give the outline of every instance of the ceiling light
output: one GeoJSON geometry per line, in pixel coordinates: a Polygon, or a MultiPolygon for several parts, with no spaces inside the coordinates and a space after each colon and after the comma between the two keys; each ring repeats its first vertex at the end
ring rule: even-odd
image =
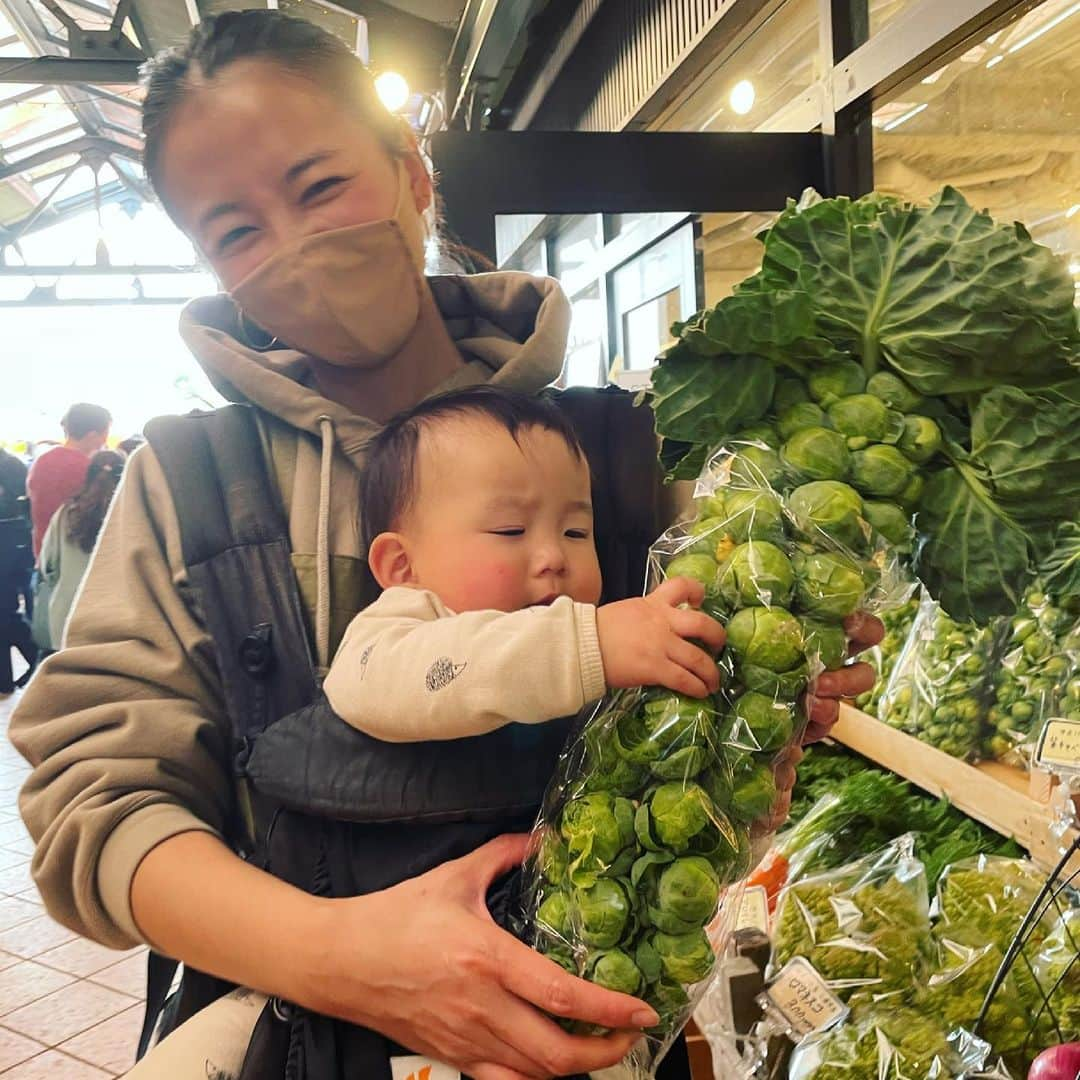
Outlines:
{"type": "Polygon", "coordinates": [[[384,71],[376,78],[375,85],[377,93],[384,106],[391,112],[397,112],[404,108],[410,96],[410,92],[408,84],[404,77],[393,71],[384,71]]]}
{"type": "Polygon", "coordinates": [[[1010,47],[1008,51],[1011,54],[1031,43],[1066,19],[1080,11],[1080,3],[1075,3],[1069,8],[1055,17],[1049,20],[1032,32],[1010,47]]]}
{"type": "Polygon", "coordinates": [[[988,61],[986,65],[987,69],[991,69],[1004,60],[1005,56],[1002,54],[998,54],[988,61]]]}
{"type": "Polygon", "coordinates": [[[916,106],[892,121],[884,125],[883,130],[888,132],[893,130],[928,108],[928,103],[923,103],[916,106]]]}
{"type": "Polygon", "coordinates": [[[755,88],[750,80],[740,80],[732,89],[729,96],[729,100],[731,107],[737,114],[744,115],[750,112],[755,102],[756,96],[755,88]]]}
{"type": "Polygon", "coordinates": [[[1077,214],[1080,210],[1080,203],[1071,206],[1065,213],[1066,219],[1070,219],[1077,214]]]}

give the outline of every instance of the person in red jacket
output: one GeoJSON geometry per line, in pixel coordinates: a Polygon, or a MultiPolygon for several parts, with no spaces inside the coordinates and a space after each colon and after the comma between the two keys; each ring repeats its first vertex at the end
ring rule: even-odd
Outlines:
{"type": "Polygon", "coordinates": [[[41,455],[30,468],[26,484],[31,510],[33,556],[37,560],[45,532],[53,516],[60,507],[80,490],[83,485],[91,456],[104,447],[112,422],[111,414],[103,407],[86,402],[71,405],[61,421],[66,441],[41,455]]]}

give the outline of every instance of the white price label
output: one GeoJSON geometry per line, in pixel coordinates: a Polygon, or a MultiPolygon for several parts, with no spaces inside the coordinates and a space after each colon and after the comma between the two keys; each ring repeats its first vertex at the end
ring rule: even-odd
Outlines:
{"type": "Polygon", "coordinates": [[[1053,718],[1047,720],[1038,742],[1034,760],[1038,765],[1050,771],[1059,771],[1071,773],[1080,773],[1080,722],[1063,719],[1053,718]]]}
{"type": "Polygon", "coordinates": [[[795,957],[784,966],[766,993],[770,1001],[790,1025],[793,1035],[802,1036],[823,1030],[840,1021],[847,1013],[847,1007],[829,989],[822,977],[808,961],[801,957],[795,957]]]}
{"type": "Polygon", "coordinates": [[[748,887],[744,890],[735,922],[734,930],[755,929],[768,933],[769,925],[768,895],[765,886],[758,885],[748,887]]]}

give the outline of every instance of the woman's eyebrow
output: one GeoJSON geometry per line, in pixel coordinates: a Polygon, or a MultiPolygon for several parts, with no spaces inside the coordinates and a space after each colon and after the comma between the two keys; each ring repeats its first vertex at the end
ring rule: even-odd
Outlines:
{"type": "Polygon", "coordinates": [[[231,213],[239,212],[241,208],[239,203],[234,202],[230,202],[217,205],[200,217],[198,227],[203,232],[214,220],[231,213]]]}
{"type": "Polygon", "coordinates": [[[285,184],[290,184],[307,170],[335,155],[333,151],[326,150],[317,152],[301,160],[290,167],[285,174],[284,178],[285,184]]]}

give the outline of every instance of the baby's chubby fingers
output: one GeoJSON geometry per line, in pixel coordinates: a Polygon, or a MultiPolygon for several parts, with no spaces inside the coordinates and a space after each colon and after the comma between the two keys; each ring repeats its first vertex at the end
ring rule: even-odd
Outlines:
{"type": "Polygon", "coordinates": [[[669,624],[674,632],[682,638],[700,642],[716,655],[722,650],[726,641],[726,636],[723,626],[713,618],[698,610],[675,608],[668,612],[669,624]]]}
{"type": "Polygon", "coordinates": [[[665,581],[649,594],[645,599],[650,602],[676,608],[684,604],[688,604],[695,608],[700,607],[705,597],[705,588],[700,582],[686,577],[673,577],[665,581]]]}

